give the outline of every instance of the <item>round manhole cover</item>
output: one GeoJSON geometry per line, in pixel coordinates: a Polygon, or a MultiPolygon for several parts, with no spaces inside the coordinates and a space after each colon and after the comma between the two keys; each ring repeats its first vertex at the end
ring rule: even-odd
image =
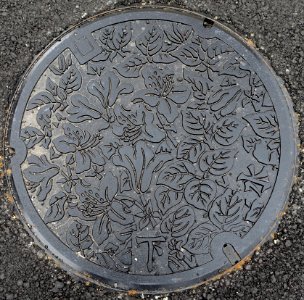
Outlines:
{"type": "Polygon", "coordinates": [[[296,153],[296,136],[292,108],[287,94],[271,69],[252,48],[226,28],[204,17],[181,11],[162,8],[120,11],[98,17],[66,33],[38,57],[25,76],[16,95],[16,104],[10,127],[10,145],[16,150],[11,162],[13,185],[17,195],[20,212],[35,238],[62,262],[63,267],[89,280],[117,289],[157,292],[181,289],[195,285],[231,267],[254,250],[273,228],[288,196],[294,174],[296,153]]]}

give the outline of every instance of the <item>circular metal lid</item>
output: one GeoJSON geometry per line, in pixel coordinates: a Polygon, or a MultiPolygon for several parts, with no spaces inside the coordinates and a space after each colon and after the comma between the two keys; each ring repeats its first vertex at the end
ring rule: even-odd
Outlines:
{"type": "Polygon", "coordinates": [[[23,78],[15,97],[16,103],[10,123],[9,143],[16,151],[11,160],[12,179],[21,215],[40,244],[45,245],[53,256],[61,261],[63,267],[86,279],[115,289],[160,292],[182,289],[195,285],[229,268],[251,253],[273,229],[288,197],[296,164],[296,136],[293,113],[288,95],[270,68],[261,57],[238,36],[218,23],[199,15],[179,10],[161,8],[157,9],[124,10],[97,17],[68,32],[52,44],[39,56],[23,78]]]}

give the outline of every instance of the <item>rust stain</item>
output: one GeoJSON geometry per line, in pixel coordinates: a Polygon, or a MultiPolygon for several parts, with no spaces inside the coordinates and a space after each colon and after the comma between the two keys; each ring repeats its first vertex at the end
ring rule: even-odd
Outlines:
{"type": "Polygon", "coordinates": [[[255,42],[251,39],[246,39],[246,42],[248,46],[252,47],[256,47],[255,42]]]}
{"type": "Polygon", "coordinates": [[[13,195],[7,192],[6,194],[5,192],[5,197],[7,201],[11,204],[15,203],[14,202],[14,198],[13,195]]]}
{"type": "Polygon", "coordinates": [[[237,270],[242,270],[245,265],[246,264],[251,261],[252,256],[248,256],[250,257],[246,257],[240,261],[240,262],[235,265],[234,265],[233,269],[236,271],[237,270]]]}
{"type": "Polygon", "coordinates": [[[259,250],[261,250],[261,246],[259,245],[255,248],[254,253],[261,251],[259,250]]]}
{"type": "Polygon", "coordinates": [[[301,115],[297,112],[294,112],[295,118],[296,118],[296,122],[299,124],[301,119],[301,115]]]}
{"type": "MultiPolygon", "coordinates": [[[[90,278],[88,279],[92,278],[92,275],[88,273],[84,272],[78,274],[81,274],[78,276],[83,277],[84,276],[86,278],[90,278]]],[[[88,282],[88,286],[89,285],[93,282],[88,282]]]]}
{"type": "Polygon", "coordinates": [[[53,262],[54,267],[60,269],[62,269],[62,265],[60,261],[56,259],[55,259],[52,257],[48,255],[47,254],[47,258],[52,264],[53,262]]]}
{"type": "Polygon", "coordinates": [[[140,293],[136,290],[129,290],[128,292],[128,296],[135,296],[139,294],[140,293]]]}
{"type": "MultiPolygon", "coordinates": [[[[0,178],[2,178],[6,176],[4,175],[11,176],[12,172],[12,170],[10,169],[8,169],[4,171],[1,171],[0,176],[0,178]]],[[[1,166],[0,167],[1,170],[1,166]]],[[[1,165],[1,162],[0,164],[1,165]]]]}
{"type": "MultiPolygon", "coordinates": [[[[293,180],[294,182],[294,184],[296,184],[300,183],[302,179],[301,178],[301,177],[294,176],[293,180]]],[[[301,151],[304,152],[304,149],[301,151]]]]}

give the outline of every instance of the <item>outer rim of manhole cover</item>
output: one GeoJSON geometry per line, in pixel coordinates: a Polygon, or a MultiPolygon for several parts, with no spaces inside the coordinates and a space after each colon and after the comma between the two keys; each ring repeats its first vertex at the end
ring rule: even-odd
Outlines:
{"type": "Polygon", "coordinates": [[[151,19],[156,18],[161,20],[182,21],[193,26],[202,26],[203,20],[212,20],[204,15],[176,8],[156,6],[143,8],[133,7],[126,9],[119,9],[103,13],[93,17],[68,30],[48,46],[33,62],[22,78],[14,96],[6,125],[7,137],[11,147],[16,150],[16,154],[11,157],[11,161],[9,166],[12,170],[12,175],[8,178],[21,218],[31,235],[39,245],[44,246],[49,254],[66,270],[86,280],[117,290],[135,290],[140,292],[159,293],[188,289],[216,276],[232,267],[226,256],[235,257],[234,247],[237,251],[237,255],[244,261],[259,246],[266,240],[270,233],[274,231],[286,204],[292,185],[297,166],[297,128],[291,100],[281,81],[259,53],[251,47],[238,35],[216,21],[211,21],[218,34],[230,39],[234,49],[241,54],[246,61],[254,61],[254,69],[258,69],[258,74],[272,98],[278,99],[274,106],[279,122],[284,119],[285,125],[280,127],[281,149],[280,165],[275,185],[270,198],[262,214],[254,225],[255,230],[251,231],[242,238],[242,245],[236,244],[240,240],[229,235],[229,243],[233,246],[224,257],[222,249],[225,243],[223,237],[217,240],[217,248],[212,252],[218,259],[212,260],[206,269],[204,265],[181,273],[154,276],[148,275],[137,275],[123,274],[115,271],[98,268],[92,263],[78,256],[63,244],[45,225],[29,199],[21,174],[20,166],[25,156],[25,148],[18,138],[23,113],[22,100],[28,98],[44,67],[41,62],[49,64],[60,53],[56,47],[67,40],[80,25],[92,30],[97,23],[105,25],[130,20],[146,19],[146,14],[150,13],[151,19]],[[33,84],[26,79],[32,75],[33,84]],[[49,58],[50,51],[55,51],[49,58]]]}

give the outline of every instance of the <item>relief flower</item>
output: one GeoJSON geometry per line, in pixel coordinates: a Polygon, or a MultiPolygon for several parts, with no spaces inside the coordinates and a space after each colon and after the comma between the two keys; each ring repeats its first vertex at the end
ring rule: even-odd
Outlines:
{"type": "Polygon", "coordinates": [[[102,156],[100,147],[98,145],[102,138],[99,133],[92,135],[87,131],[71,124],[63,124],[64,135],[58,137],[53,140],[53,144],[58,151],[64,154],[73,154],[73,160],[76,164],[75,172],[79,174],[90,169],[91,167],[91,162],[100,166],[105,165],[105,161],[102,156]]]}
{"type": "Polygon", "coordinates": [[[157,67],[150,67],[143,69],[142,74],[146,88],[146,89],[138,92],[135,96],[135,100],[140,99],[150,106],[157,108],[157,112],[161,115],[170,123],[174,122],[178,115],[177,104],[183,104],[189,99],[191,92],[189,87],[185,85],[181,84],[176,84],[174,81],[174,72],[166,68],[162,69],[157,67]]]}
{"type": "Polygon", "coordinates": [[[121,199],[117,197],[118,187],[118,181],[116,177],[109,171],[101,180],[98,185],[83,185],[79,182],[76,186],[76,193],[78,196],[80,201],[77,206],[71,214],[85,220],[93,220],[100,216],[105,216],[113,222],[118,223],[122,225],[127,225],[133,223],[133,216],[130,209],[133,205],[133,201],[128,199],[121,199]]]}
{"type": "Polygon", "coordinates": [[[116,238],[122,242],[125,242],[136,228],[134,224],[134,217],[132,213],[134,204],[134,200],[123,196],[117,195],[119,188],[118,179],[111,172],[107,172],[102,179],[97,182],[93,183],[93,179],[89,184],[77,183],[75,190],[78,197],[77,202],[70,204],[68,212],[69,216],[78,218],[87,221],[94,221],[92,228],[92,236],[95,242],[99,245],[103,244],[112,234],[116,236],[116,238]]]}
{"type": "Polygon", "coordinates": [[[157,143],[165,138],[165,134],[154,122],[155,117],[152,112],[145,109],[143,104],[139,103],[140,104],[133,104],[129,109],[122,106],[115,106],[114,113],[116,117],[116,121],[113,125],[113,133],[123,140],[125,142],[134,142],[139,140],[143,140],[151,142],[157,143]]]}
{"type": "Polygon", "coordinates": [[[95,187],[91,186],[87,187],[80,184],[77,184],[76,188],[76,192],[79,197],[80,201],[78,205],[78,209],[82,216],[78,216],[84,219],[94,219],[99,215],[104,213],[109,205],[109,201],[113,200],[111,199],[107,199],[104,191],[102,187],[95,187]]]}

